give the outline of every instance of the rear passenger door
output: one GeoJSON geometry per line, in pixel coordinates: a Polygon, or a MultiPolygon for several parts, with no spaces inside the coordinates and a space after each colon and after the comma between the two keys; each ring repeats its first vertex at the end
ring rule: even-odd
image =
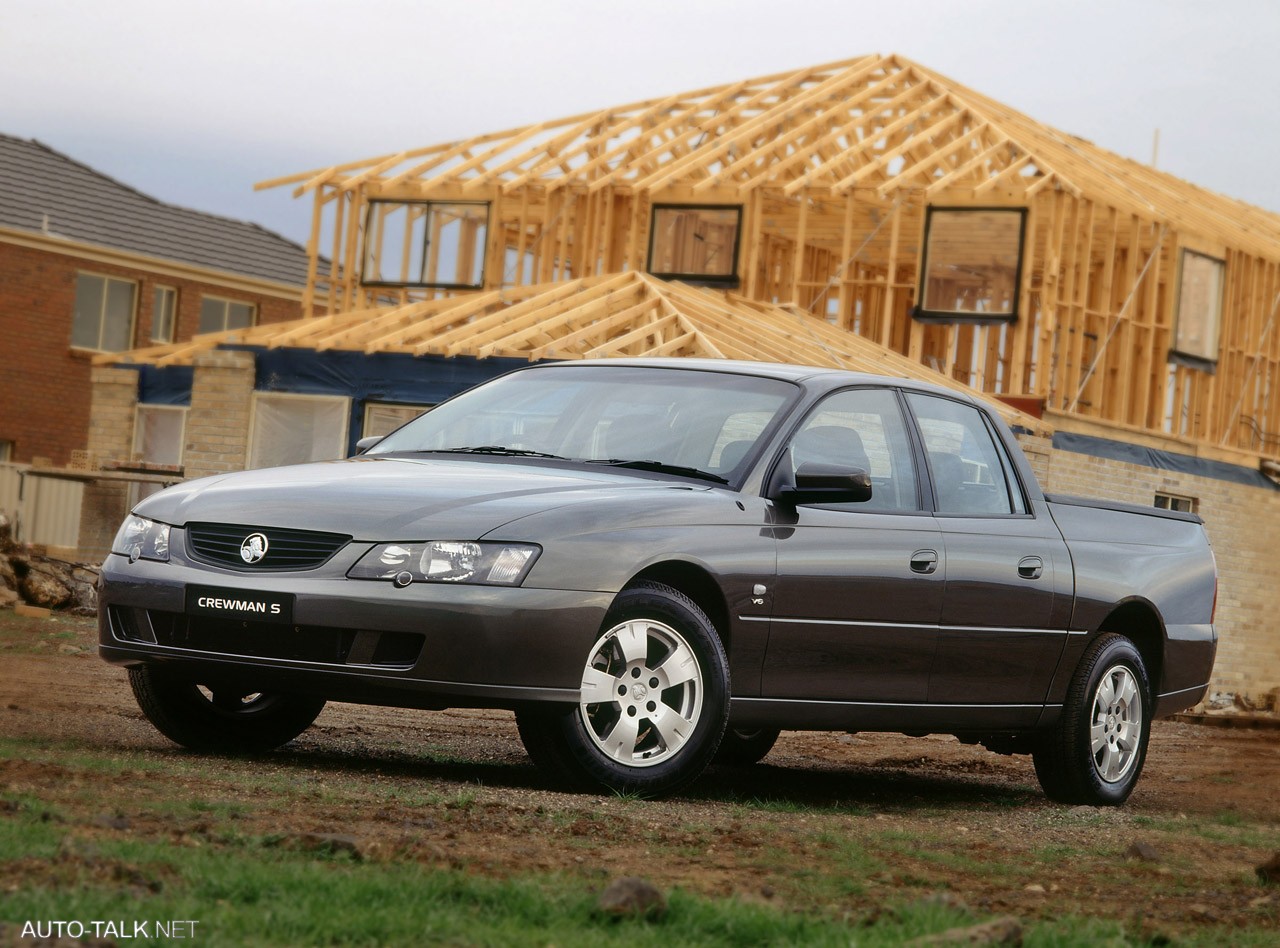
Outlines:
{"type": "Polygon", "coordinates": [[[911,392],[906,397],[916,421],[930,473],[934,513],[945,552],[945,585],[937,650],[928,691],[928,702],[946,704],[1025,706],[1030,720],[1043,702],[1066,637],[1073,594],[1070,556],[1056,526],[1048,516],[1035,517],[1005,444],[983,412],[968,402],[911,392]]]}

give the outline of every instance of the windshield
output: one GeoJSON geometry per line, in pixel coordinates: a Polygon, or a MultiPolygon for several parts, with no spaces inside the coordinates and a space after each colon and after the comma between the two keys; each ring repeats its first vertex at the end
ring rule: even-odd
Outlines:
{"type": "Polygon", "coordinates": [[[797,390],[790,383],[773,379],[691,370],[641,367],[559,367],[513,372],[436,407],[385,438],[368,453],[461,451],[491,455],[543,456],[624,466],[629,462],[652,462],[636,468],[709,475],[715,480],[733,481],[762,434],[797,390]]]}

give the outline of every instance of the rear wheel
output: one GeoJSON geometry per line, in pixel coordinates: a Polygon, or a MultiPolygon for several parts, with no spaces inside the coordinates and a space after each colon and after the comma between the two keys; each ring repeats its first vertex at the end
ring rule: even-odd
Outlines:
{"type": "Polygon", "coordinates": [[[225,752],[259,752],[279,747],[296,737],[311,725],[325,705],[325,700],[289,695],[259,693],[231,683],[219,683],[206,686],[167,673],[150,665],[129,669],[129,680],[142,712],[160,732],[180,745],[194,750],[225,752]]]}
{"type": "Polygon", "coordinates": [[[1110,633],[1100,636],[1085,653],[1069,687],[1058,725],[1032,754],[1037,775],[1046,794],[1057,802],[1094,805],[1119,805],[1127,799],[1136,784],[1144,763],[1149,735],[1151,702],[1149,681],[1141,655],[1129,639],[1110,633]]]}
{"type": "Polygon", "coordinates": [[[763,759],[771,750],[780,734],[778,729],[764,728],[748,729],[727,727],[715,758],[715,763],[744,766],[754,764],[763,759]]]}
{"type": "Polygon", "coordinates": [[[671,587],[647,581],[620,593],[584,660],[580,701],[576,706],[526,709],[516,713],[520,734],[534,763],[577,787],[652,797],[672,793],[695,779],[710,762],[723,734],[728,711],[728,666],[723,647],[709,618],[691,599],[671,587]]]}

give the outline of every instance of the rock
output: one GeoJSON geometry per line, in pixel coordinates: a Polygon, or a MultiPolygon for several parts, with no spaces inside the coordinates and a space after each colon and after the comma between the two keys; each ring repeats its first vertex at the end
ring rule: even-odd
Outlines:
{"type": "Polygon", "coordinates": [[[1035,894],[1043,894],[1047,891],[1043,885],[1036,883],[1032,883],[1024,886],[1024,891],[1035,894]]]}
{"type": "Polygon", "coordinates": [[[1252,701],[1246,696],[1240,693],[1234,695],[1233,701],[1234,707],[1242,711],[1251,712],[1257,710],[1252,701]]]}
{"type": "Polygon", "coordinates": [[[17,592],[10,588],[0,587],[0,609],[6,609],[11,608],[20,600],[17,592]]]}
{"type": "Polygon", "coordinates": [[[963,913],[969,911],[969,907],[961,897],[952,892],[946,891],[936,891],[919,899],[914,903],[916,907],[927,908],[939,907],[963,913]]]}
{"type": "Polygon", "coordinates": [[[956,945],[1021,945],[1023,937],[1022,924],[1016,919],[1009,916],[1003,916],[978,925],[953,928],[939,933],[915,939],[907,944],[913,946],[956,945]]]}
{"type": "Polygon", "coordinates": [[[616,917],[649,917],[658,918],[665,914],[667,907],[666,897],[657,887],[645,880],[633,877],[622,877],[611,882],[602,893],[597,902],[598,909],[605,914],[616,917]]]}
{"type": "Polygon", "coordinates": [[[71,590],[49,570],[33,564],[31,568],[19,582],[19,590],[27,602],[38,607],[54,609],[66,604],[72,597],[71,590]]]}
{"type": "Polygon", "coordinates": [[[1137,841],[1129,846],[1125,853],[1126,859],[1134,859],[1146,862],[1156,862],[1160,861],[1160,855],[1156,848],[1148,843],[1137,841]]]}
{"type": "Polygon", "coordinates": [[[309,833],[288,834],[267,845],[296,850],[329,854],[346,853],[359,862],[364,858],[364,846],[360,840],[351,835],[324,833],[309,833]]]}
{"type": "Polygon", "coordinates": [[[18,585],[18,578],[14,569],[7,556],[0,552],[0,589],[5,589],[16,590],[18,585]]]}
{"type": "Polygon", "coordinates": [[[1211,922],[1219,921],[1219,917],[1211,907],[1203,904],[1193,904],[1189,906],[1189,911],[1192,917],[1200,921],[1211,922]]]}
{"type": "Polygon", "coordinates": [[[1256,867],[1255,871],[1260,880],[1267,885],[1280,885],[1280,851],[1277,851],[1268,861],[1256,867]]]}
{"type": "Polygon", "coordinates": [[[1234,701],[1234,695],[1229,693],[1216,692],[1211,694],[1205,703],[1207,710],[1222,710],[1231,707],[1234,701]]]}

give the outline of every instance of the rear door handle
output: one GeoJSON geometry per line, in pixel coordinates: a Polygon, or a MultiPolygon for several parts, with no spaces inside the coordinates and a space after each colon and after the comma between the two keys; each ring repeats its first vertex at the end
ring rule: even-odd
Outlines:
{"type": "Polygon", "coordinates": [[[920,550],[915,552],[911,555],[910,566],[912,571],[923,574],[931,574],[936,570],[938,563],[938,555],[936,551],[932,550],[920,550]]]}
{"type": "Polygon", "coordinates": [[[1039,579],[1043,574],[1043,560],[1038,556],[1026,556],[1021,559],[1018,564],[1018,573],[1021,578],[1032,580],[1039,579]]]}

